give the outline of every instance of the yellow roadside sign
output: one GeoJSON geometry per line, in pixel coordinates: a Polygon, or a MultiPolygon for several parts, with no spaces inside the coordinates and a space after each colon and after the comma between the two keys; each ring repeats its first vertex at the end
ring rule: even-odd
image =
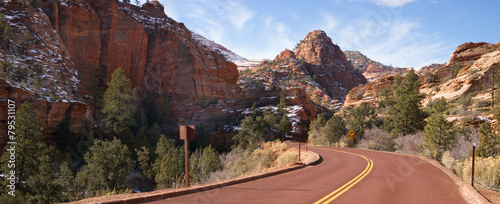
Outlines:
{"type": "Polygon", "coordinates": [[[353,140],[353,135],[356,133],[352,130],[349,131],[350,136],[350,140],[353,140]]]}

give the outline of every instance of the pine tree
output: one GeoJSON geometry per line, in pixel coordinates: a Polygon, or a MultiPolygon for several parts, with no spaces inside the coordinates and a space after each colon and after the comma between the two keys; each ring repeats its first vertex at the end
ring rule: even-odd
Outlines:
{"type": "Polygon", "coordinates": [[[490,125],[490,123],[483,123],[480,127],[479,143],[477,149],[477,156],[481,157],[485,157],[496,156],[500,154],[500,138],[492,129],[490,125]]]}
{"type": "Polygon", "coordinates": [[[371,106],[364,102],[360,105],[360,106],[351,110],[348,115],[348,123],[351,129],[359,135],[364,135],[365,130],[370,129],[372,128],[375,123],[376,117],[375,108],[371,106]]]}
{"type": "Polygon", "coordinates": [[[445,98],[443,97],[441,97],[437,103],[432,106],[432,108],[434,113],[438,113],[439,114],[445,112],[448,108],[448,103],[447,103],[445,98]]]}
{"type": "MultiPolygon", "coordinates": [[[[42,143],[44,136],[41,130],[38,126],[38,116],[32,107],[28,102],[24,102],[20,107],[16,114],[15,133],[16,138],[12,141],[17,142],[15,149],[16,162],[14,168],[8,168],[9,157],[10,153],[4,153],[1,158],[1,167],[3,172],[15,171],[17,177],[16,184],[16,189],[20,192],[18,196],[29,195],[25,199],[31,202],[43,202],[41,203],[58,202],[60,199],[58,193],[61,187],[54,181],[55,175],[53,172],[54,163],[52,154],[53,150],[48,148],[46,144],[42,143]]],[[[12,145],[8,145],[4,148],[8,149],[13,148],[12,145]]]]}
{"type": "Polygon", "coordinates": [[[88,187],[88,191],[92,193],[98,190],[104,190],[108,189],[123,190],[129,187],[129,178],[132,171],[133,163],[130,157],[130,152],[127,146],[123,145],[120,140],[115,137],[112,141],[107,141],[97,140],[87,153],[83,156],[87,165],[88,174],[92,176],[87,177],[88,187]]]}
{"type": "Polygon", "coordinates": [[[423,129],[425,124],[424,121],[427,116],[419,107],[422,100],[424,96],[420,92],[420,82],[418,77],[413,70],[407,73],[405,78],[400,85],[396,87],[394,99],[395,103],[391,108],[389,112],[389,117],[387,117],[387,122],[383,128],[392,132],[393,137],[395,137],[399,134],[404,134],[402,135],[410,134],[423,129]]]}
{"type": "Polygon", "coordinates": [[[326,126],[326,137],[329,141],[332,144],[339,141],[341,137],[347,134],[347,132],[345,122],[340,116],[336,115],[334,115],[327,121],[326,126]]]}
{"type": "Polygon", "coordinates": [[[72,171],[67,162],[63,162],[60,166],[55,181],[61,186],[61,195],[62,199],[60,199],[64,202],[68,202],[74,200],[76,200],[75,195],[77,193],[75,187],[75,178],[72,171]]]}
{"type": "Polygon", "coordinates": [[[149,155],[150,153],[148,148],[144,146],[139,150],[135,149],[137,156],[138,154],[138,158],[137,160],[139,165],[138,170],[138,185],[140,190],[143,191],[149,191],[153,190],[156,185],[155,181],[154,179],[155,175],[149,160],[149,155]]]}
{"type": "Polygon", "coordinates": [[[319,131],[319,127],[320,128],[325,126],[327,121],[326,116],[322,113],[321,113],[317,115],[316,119],[311,122],[310,127],[310,131],[319,131]]]}
{"type": "Polygon", "coordinates": [[[285,114],[280,121],[279,125],[278,126],[278,134],[277,134],[279,138],[283,141],[286,136],[291,134],[293,128],[292,123],[289,119],[287,115],[285,114]]]}
{"type": "Polygon", "coordinates": [[[11,27],[9,25],[5,25],[2,32],[2,36],[4,44],[4,47],[9,48],[10,46],[10,42],[13,38],[14,40],[14,35],[13,35],[11,27]]]}
{"type": "Polygon", "coordinates": [[[284,94],[284,91],[282,91],[280,95],[280,100],[277,111],[278,111],[279,118],[280,117],[281,117],[285,114],[285,110],[284,109],[286,106],[286,98],[284,94]]]}
{"type": "Polygon", "coordinates": [[[252,115],[245,117],[241,122],[241,128],[238,133],[233,138],[234,143],[233,146],[234,148],[239,147],[241,147],[245,149],[255,149],[260,141],[264,140],[265,136],[265,134],[262,129],[262,118],[259,116],[253,115],[252,115]]]}
{"type": "Polygon", "coordinates": [[[435,159],[440,158],[443,152],[451,148],[455,140],[455,134],[453,128],[453,123],[447,121],[443,115],[439,114],[435,114],[428,118],[428,122],[424,129],[424,145],[427,149],[431,151],[431,157],[435,159]]]}
{"type": "Polygon", "coordinates": [[[131,129],[128,128],[135,125],[134,115],[136,111],[135,102],[135,98],[132,94],[131,86],[131,82],[125,77],[125,72],[122,68],[118,68],[112,75],[112,79],[108,84],[108,88],[104,94],[104,108],[101,110],[104,115],[104,119],[105,127],[112,130],[115,134],[119,135],[131,129]]]}
{"type": "Polygon", "coordinates": [[[29,193],[30,195],[28,199],[28,203],[53,203],[58,202],[62,199],[61,196],[62,187],[56,180],[56,175],[54,171],[54,163],[53,158],[55,157],[51,154],[54,150],[54,148],[48,148],[44,145],[38,153],[36,172],[28,177],[27,182],[29,189],[29,193]]]}
{"type": "Polygon", "coordinates": [[[23,36],[21,40],[20,47],[21,51],[20,49],[21,54],[25,54],[28,48],[31,41],[33,40],[31,36],[28,32],[29,31],[25,30],[23,32],[23,36]]]}

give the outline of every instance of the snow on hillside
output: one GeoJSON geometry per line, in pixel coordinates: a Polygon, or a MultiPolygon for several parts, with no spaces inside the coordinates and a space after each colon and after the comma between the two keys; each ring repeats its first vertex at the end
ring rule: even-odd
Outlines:
{"type": "Polygon", "coordinates": [[[246,61],[246,59],[229,50],[223,46],[196,33],[191,31],[193,39],[194,39],[199,43],[204,46],[205,46],[205,48],[211,51],[219,52],[229,61],[233,61],[231,62],[238,61],[246,61]]]}

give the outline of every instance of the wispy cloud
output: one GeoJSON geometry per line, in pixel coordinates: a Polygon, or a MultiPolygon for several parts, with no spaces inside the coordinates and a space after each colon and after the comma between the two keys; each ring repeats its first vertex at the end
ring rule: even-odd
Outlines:
{"type": "Polygon", "coordinates": [[[421,32],[422,25],[416,21],[409,20],[409,19],[390,17],[383,21],[379,20],[375,20],[376,18],[359,19],[344,25],[339,29],[333,32],[339,41],[339,45],[345,50],[356,50],[360,51],[374,60],[394,66],[407,67],[413,66],[417,69],[430,63],[445,62],[449,56],[443,56],[443,53],[450,53],[455,46],[437,33],[427,33],[425,34],[421,32]]]}
{"type": "Polygon", "coordinates": [[[368,2],[372,2],[376,4],[381,6],[396,7],[400,7],[405,5],[409,3],[417,1],[418,0],[367,0],[368,2]]]}

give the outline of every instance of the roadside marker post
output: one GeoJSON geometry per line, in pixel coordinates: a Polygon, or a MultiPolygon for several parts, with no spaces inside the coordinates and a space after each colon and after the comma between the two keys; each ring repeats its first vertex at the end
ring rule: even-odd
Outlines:
{"type": "Polygon", "coordinates": [[[182,125],[184,126],[180,126],[180,139],[182,139],[184,140],[185,152],[185,181],[186,187],[189,187],[189,182],[190,184],[189,177],[189,140],[193,140],[195,138],[194,129],[195,127],[191,125],[190,126],[182,125]]]}
{"type": "Polygon", "coordinates": [[[474,186],[474,180],[475,164],[475,155],[476,143],[474,143],[473,146],[472,162],[472,169],[471,184],[473,188],[474,186]]]}

